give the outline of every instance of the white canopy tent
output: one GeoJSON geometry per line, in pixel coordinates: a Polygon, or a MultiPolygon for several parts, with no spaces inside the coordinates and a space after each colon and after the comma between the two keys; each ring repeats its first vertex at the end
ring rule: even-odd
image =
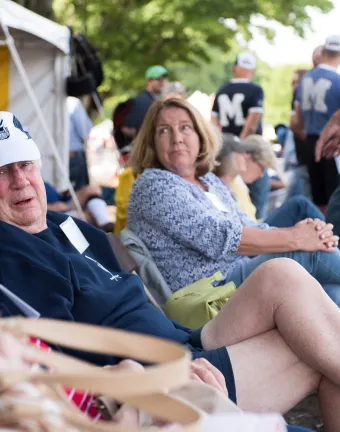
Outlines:
{"type": "Polygon", "coordinates": [[[52,184],[59,190],[69,189],[68,170],[69,146],[68,119],[66,106],[65,79],[69,72],[70,32],[68,28],[57,24],[36,14],[9,0],[0,0],[0,110],[13,112],[29,132],[37,144],[42,154],[42,172],[44,179],[52,184]]]}

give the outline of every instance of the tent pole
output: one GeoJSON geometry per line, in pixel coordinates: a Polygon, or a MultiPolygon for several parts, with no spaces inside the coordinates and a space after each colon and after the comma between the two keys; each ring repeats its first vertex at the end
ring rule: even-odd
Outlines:
{"type": "Polygon", "coordinates": [[[15,64],[21,77],[27,92],[32,102],[48,141],[51,148],[53,152],[60,170],[62,174],[67,181],[69,187],[69,191],[79,213],[81,219],[86,220],[85,216],[71,182],[70,181],[68,175],[58,151],[57,147],[46,122],[38,101],[33,90],[28,78],[27,74],[15,45],[14,41],[11,35],[7,26],[3,24],[0,19],[2,29],[6,37],[6,42],[15,64]]]}

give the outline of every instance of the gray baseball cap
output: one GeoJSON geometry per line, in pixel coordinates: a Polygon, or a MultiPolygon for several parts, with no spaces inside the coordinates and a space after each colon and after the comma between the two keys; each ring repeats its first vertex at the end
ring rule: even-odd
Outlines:
{"type": "Polygon", "coordinates": [[[217,159],[219,160],[225,156],[233,152],[245,153],[252,152],[256,151],[258,148],[258,144],[252,140],[248,142],[244,140],[240,140],[236,135],[229,133],[222,133],[222,143],[221,148],[218,154],[217,159]]]}

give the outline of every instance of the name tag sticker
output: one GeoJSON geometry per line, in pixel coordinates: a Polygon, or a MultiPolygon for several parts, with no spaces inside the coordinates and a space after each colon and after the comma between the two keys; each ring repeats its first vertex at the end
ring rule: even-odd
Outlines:
{"type": "Polygon", "coordinates": [[[89,244],[82,232],[81,232],[79,228],[71,217],[68,217],[67,220],[60,224],[60,227],[68,239],[81,255],[89,246],[89,244]]]}
{"type": "Polygon", "coordinates": [[[209,192],[205,192],[206,197],[207,197],[210,201],[218,210],[223,212],[225,213],[229,213],[229,210],[224,204],[218,196],[213,193],[209,192]]]}

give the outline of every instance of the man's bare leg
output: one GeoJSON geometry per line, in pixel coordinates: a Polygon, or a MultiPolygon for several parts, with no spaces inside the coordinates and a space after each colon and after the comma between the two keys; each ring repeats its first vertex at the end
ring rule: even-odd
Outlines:
{"type": "Polygon", "coordinates": [[[202,333],[202,344],[205,349],[212,349],[236,344],[277,328],[280,335],[297,357],[340,387],[340,312],[338,308],[327,296],[318,282],[297,263],[288,259],[280,258],[271,260],[263,264],[250,275],[228,302],[217,316],[204,327],[202,333]]]}

